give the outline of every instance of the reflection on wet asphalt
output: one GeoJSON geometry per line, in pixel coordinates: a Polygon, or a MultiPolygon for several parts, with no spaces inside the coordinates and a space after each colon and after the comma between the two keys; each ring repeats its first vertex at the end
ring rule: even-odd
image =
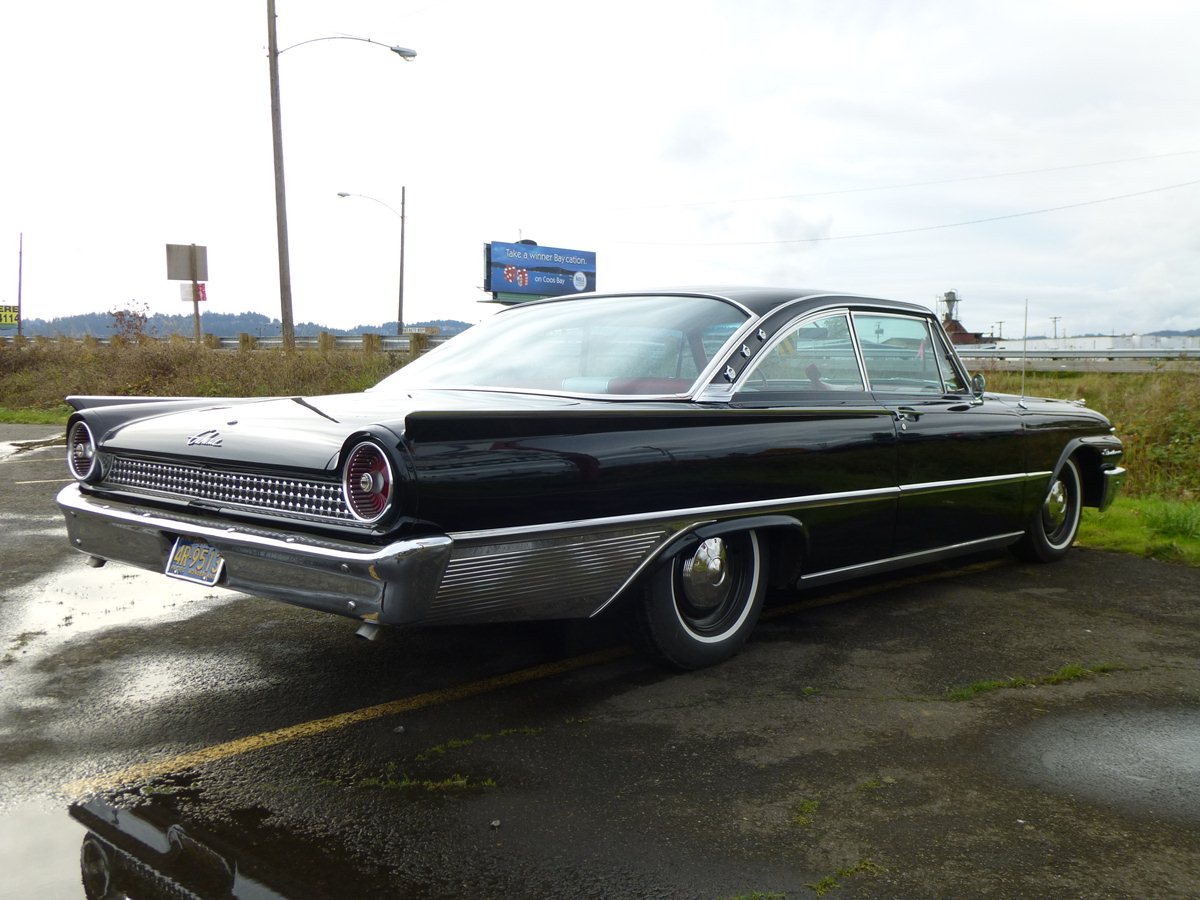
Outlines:
{"type": "MultiPolygon", "coordinates": [[[[106,629],[145,622],[158,624],[186,619],[244,596],[221,588],[199,589],[194,585],[172,580],[158,574],[116,564],[97,569],[86,566],[82,554],[69,557],[67,564],[6,595],[5,601],[15,611],[16,619],[5,623],[7,633],[22,637],[17,646],[0,647],[0,654],[7,653],[29,660],[60,649],[64,643],[106,629]]],[[[61,524],[51,535],[58,541],[64,539],[61,524]]]]}
{"type": "Polygon", "coordinates": [[[1066,712],[1049,716],[1033,727],[1015,751],[1023,765],[1017,767],[1043,787],[1139,815],[1200,825],[1200,711],[1193,709],[1146,709],[1137,707],[1085,713],[1066,712]]]}

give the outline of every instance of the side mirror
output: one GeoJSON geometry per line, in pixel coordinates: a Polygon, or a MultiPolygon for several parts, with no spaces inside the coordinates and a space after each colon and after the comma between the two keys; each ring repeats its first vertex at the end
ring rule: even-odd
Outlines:
{"type": "Polygon", "coordinates": [[[972,378],[971,384],[973,396],[981,399],[986,389],[986,379],[982,373],[976,373],[972,378]]]}

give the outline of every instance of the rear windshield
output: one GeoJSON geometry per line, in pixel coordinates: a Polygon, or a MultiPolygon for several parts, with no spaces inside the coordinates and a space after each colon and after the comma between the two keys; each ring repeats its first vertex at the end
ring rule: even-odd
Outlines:
{"type": "Polygon", "coordinates": [[[709,363],[747,319],[747,314],[731,303],[709,296],[634,296],[583,298],[511,308],[472,328],[381,381],[377,389],[384,392],[428,388],[488,388],[610,395],[670,395],[687,393],[709,363]]]}

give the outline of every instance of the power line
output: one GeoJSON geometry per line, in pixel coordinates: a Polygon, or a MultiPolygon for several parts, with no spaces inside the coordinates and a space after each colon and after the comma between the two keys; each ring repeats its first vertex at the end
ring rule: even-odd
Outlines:
{"type": "Polygon", "coordinates": [[[712,246],[763,246],[810,243],[889,236],[924,232],[993,222],[1095,205],[1188,187],[1200,184],[1200,179],[1141,191],[1075,203],[971,220],[887,231],[818,237],[756,241],[697,242],[648,242],[614,241],[614,244],[649,246],[712,246]]]}
{"type": "Polygon", "coordinates": [[[741,204],[791,200],[802,200],[824,197],[932,186],[1082,169],[1133,162],[1145,161],[1200,154],[1200,149],[1159,154],[1041,168],[931,180],[793,194],[787,194],[753,198],[742,198],[617,207],[606,207],[603,211],[626,211],[699,207],[704,206],[741,204]]]}

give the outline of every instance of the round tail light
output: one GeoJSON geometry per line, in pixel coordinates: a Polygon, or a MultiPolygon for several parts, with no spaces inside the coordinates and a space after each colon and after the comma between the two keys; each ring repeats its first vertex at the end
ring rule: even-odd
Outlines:
{"type": "Polygon", "coordinates": [[[84,421],[78,420],[69,428],[67,444],[68,463],[72,476],[81,481],[88,481],[97,474],[99,467],[99,459],[94,438],[90,429],[84,421]]]}
{"type": "Polygon", "coordinates": [[[350,453],[344,466],[343,485],[346,500],[351,512],[358,520],[369,523],[377,522],[390,509],[394,491],[394,481],[391,466],[386,456],[380,448],[374,444],[365,442],[357,445],[350,453]]]}

